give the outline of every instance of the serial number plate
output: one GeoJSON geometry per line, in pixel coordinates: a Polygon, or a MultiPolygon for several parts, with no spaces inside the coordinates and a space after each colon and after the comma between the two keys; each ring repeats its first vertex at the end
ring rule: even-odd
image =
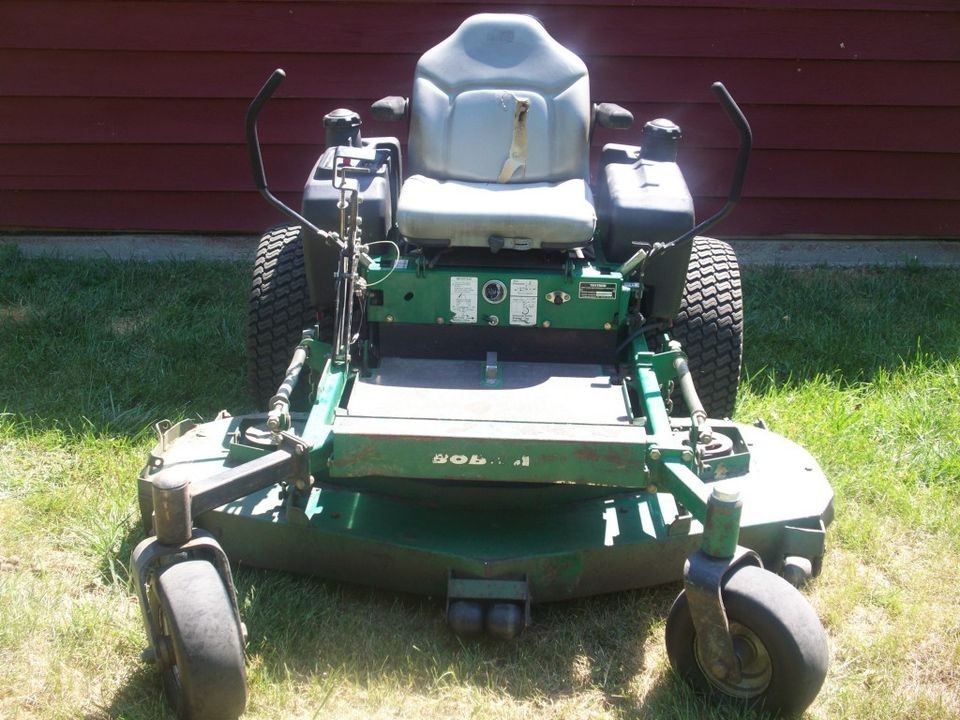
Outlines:
{"type": "Polygon", "coordinates": [[[616,299],[617,293],[617,284],[613,282],[579,282],[579,299],[608,300],[616,299]]]}

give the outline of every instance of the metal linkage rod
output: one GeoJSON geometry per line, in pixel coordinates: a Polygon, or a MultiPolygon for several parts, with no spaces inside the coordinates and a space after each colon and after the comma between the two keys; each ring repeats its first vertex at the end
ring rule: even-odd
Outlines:
{"type": "MultiPolygon", "coordinates": [[[[296,349],[286,371],[284,379],[277,391],[268,404],[269,411],[266,425],[275,433],[289,429],[290,425],[290,398],[298,382],[300,375],[309,356],[309,346],[302,343],[296,349]]],[[[314,335],[312,329],[303,332],[303,340],[312,339],[314,335]]]]}

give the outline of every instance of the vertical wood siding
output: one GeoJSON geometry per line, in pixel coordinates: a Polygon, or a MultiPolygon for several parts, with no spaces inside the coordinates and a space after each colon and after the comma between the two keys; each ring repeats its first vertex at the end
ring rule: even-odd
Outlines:
{"type": "Polygon", "coordinates": [[[322,116],[334,107],[351,106],[365,117],[364,134],[406,135],[406,126],[369,122],[369,102],[387,94],[408,94],[417,56],[451,32],[465,16],[481,11],[512,11],[536,14],[553,36],[582,56],[590,69],[594,100],[622,103],[637,116],[637,128],[627,132],[597,131],[593,143],[637,142],[643,120],[668,116],[684,128],[681,160],[702,216],[721,204],[737,137],[709,93],[709,83],[721,79],[739,100],[754,127],[755,147],[741,208],[717,230],[728,235],[960,236],[960,8],[955,1],[854,0],[642,0],[495,2],[288,2],[276,1],[115,2],[71,0],[0,1],[0,228],[255,232],[282,219],[254,192],[243,145],[243,116],[247,103],[273,68],[284,67],[289,77],[263,116],[261,133],[271,186],[293,205],[323,141],[322,116]]]}

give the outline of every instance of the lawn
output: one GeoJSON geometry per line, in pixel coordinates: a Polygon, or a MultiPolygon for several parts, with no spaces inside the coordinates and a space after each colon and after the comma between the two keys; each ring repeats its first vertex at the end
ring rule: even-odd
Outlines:
{"type": "MultiPolygon", "coordinates": [[[[0,718],[162,718],[167,716],[157,676],[138,659],[145,640],[125,564],[142,532],[135,506],[135,477],[153,439],[151,424],[160,418],[213,417],[223,407],[237,413],[251,408],[244,390],[243,334],[247,268],[238,264],[24,259],[9,247],[0,247],[0,639],[0,718]]],[[[824,572],[806,591],[829,633],[832,668],[808,718],[960,718],[960,515],[949,510],[960,498],[960,272],[908,266],[883,269],[748,269],[745,274],[746,334],[744,381],[735,417],[748,422],[762,417],[770,428],[803,444],[816,456],[836,489],[836,520],[829,530],[824,572]]],[[[663,649],[663,622],[678,585],[535,608],[535,625],[514,644],[461,644],[446,631],[440,602],[242,567],[235,575],[249,632],[250,718],[735,718],[740,709],[706,707],[672,676],[663,649]]]]}

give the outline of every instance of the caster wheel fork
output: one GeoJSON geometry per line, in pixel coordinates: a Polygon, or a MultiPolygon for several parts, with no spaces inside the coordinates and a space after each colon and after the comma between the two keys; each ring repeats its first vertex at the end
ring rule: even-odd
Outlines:
{"type": "Polygon", "coordinates": [[[828,663],[828,651],[825,633],[816,613],[799,591],[782,578],[754,565],[742,565],[733,569],[723,582],[722,598],[738,670],[732,675],[723,673],[723,667],[699,639],[689,596],[686,591],[680,593],[669,613],[665,634],[668,656],[676,673],[697,690],[720,699],[736,699],[773,714],[798,715],[814,701],[825,679],[828,663]]]}
{"type": "Polygon", "coordinates": [[[672,606],[664,632],[668,656],[676,673],[698,690],[721,700],[730,698],[774,714],[799,715],[813,702],[825,679],[828,662],[826,635],[818,617],[801,593],[785,579],[764,569],[756,553],[737,545],[741,506],[738,493],[724,493],[714,489],[707,504],[701,548],[688,557],[684,570],[684,588],[672,606]]]}
{"type": "Polygon", "coordinates": [[[246,640],[246,630],[240,618],[228,561],[222,549],[213,537],[201,530],[195,530],[191,539],[179,546],[163,545],[155,536],[142,541],[132,553],[131,568],[150,645],[142,654],[143,661],[156,665],[160,673],[165,694],[170,705],[180,720],[236,720],[245,710],[247,694],[244,647],[246,640]]]}

